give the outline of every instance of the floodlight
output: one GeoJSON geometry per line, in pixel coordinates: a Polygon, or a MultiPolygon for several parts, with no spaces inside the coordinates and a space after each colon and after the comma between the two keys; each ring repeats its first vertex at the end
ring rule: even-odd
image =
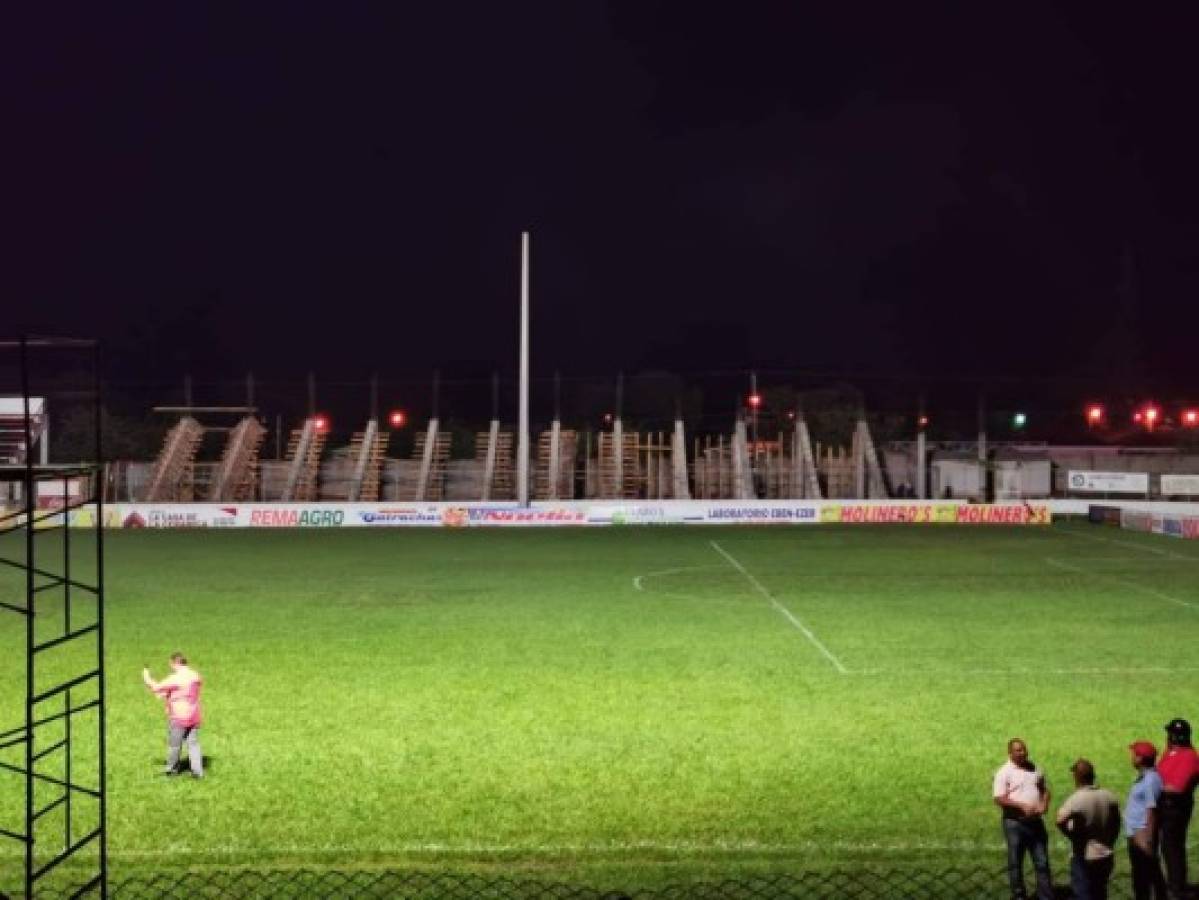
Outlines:
{"type": "Polygon", "coordinates": [[[1024,428],[1027,423],[1027,415],[1023,412],[1017,412],[1013,414],[1012,423],[1013,428],[1018,430],[1024,428]]]}

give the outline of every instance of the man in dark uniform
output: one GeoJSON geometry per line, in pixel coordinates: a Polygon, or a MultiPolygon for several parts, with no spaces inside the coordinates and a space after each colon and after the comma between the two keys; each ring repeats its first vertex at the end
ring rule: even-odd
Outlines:
{"type": "Polygon", "coordinates": [[[1187,882],[1186,832],[1192,815],[1194,791],[1199,780],[1199,756],[1191,744],[1191,726],[1186,719],[1176,718],[1166,725],[1167,748],[1156,767],[1164,785],[1159,801],[1161,848],[1170,900],[1181,900],[1186,896],[1187,882]]]}

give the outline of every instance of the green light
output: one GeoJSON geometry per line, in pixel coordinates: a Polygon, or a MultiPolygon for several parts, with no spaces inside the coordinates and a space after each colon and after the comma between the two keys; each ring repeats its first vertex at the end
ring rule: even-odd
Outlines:
{"type": "Polygon", "coordinates": [[[1018,412],[1013,415],[1012,422],[1014,428],[1021,429],[1027,424],[1027,417],[1025,413],[1021,412],[1018,412]]]}

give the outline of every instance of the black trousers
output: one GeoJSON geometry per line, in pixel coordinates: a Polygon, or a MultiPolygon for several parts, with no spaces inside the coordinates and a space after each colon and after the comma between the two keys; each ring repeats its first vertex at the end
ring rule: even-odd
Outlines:
{"type": "Polygon", "coordinates": [[[1127,843],[1131,870],[1134,900],[1167,900],[1167,889],[1156,847],[1148,854],[1130,839],[1127,843]]]}
{"type": "Polygon", "coordinates": [[[1165,874],[1171,900],[1179,900],[1187,895],[1187,878],[1186,836],[1194,805],[1193,795],[1163,791],[1158,801],[1158,810],[1160,818],[1160,834],[1162,859],[1165,865],[1165,874]]]}

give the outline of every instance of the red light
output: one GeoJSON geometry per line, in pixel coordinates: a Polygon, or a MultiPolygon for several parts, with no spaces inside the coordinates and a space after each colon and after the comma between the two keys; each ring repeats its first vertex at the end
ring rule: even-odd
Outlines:
{"type": "Polygon", "coordinates": [[[330,423],[328,418],[323,415],[314,416],[314,427],[317,432],[323,433],[328,431],[330,423]]]}
{"type": "Polygon", "coordinates": [[[605,413],[603,419],[606,424],[611,424],[613,420],[613,413],[605,413]]]}
{"type": "Polygon", "coordinates": [[[922,415],[918,417],[917,423],[920,428],[926,428],[929,424],[929,416],[922,415]]]}
{"type": "Polygon", "coordinates": [[[1148,406],[1144,412],[1144,416],[1147,426],[1152,427],[1156,422],[1160,414],[1158,409],[1152,406],[1148,406]]]}
{"type": "Polygon", "coordinates": [[[1182,418],[1184,425],[1187,427],[1194,427],[1199,425],[1199,410],[1195,409],[1188,409],[1183,412],[1182,418]]]}
{"type": "Polygon", "coordinates": [[[1137,423],[1141,423],[1144,417],[1142,411],[1139,410],[1133,413],[1133,421],[1137,423]]]}
{"type": "Polygon", "coordinates": [[[395,410],[390,413],[389,418],[389,422],[392,428],[402,428],[406,421],[406,416],[404,412],[399,410],[395,410]]]}
{"type": "Polygon", "coordinates": [[[1088,408],[1086,413],[1088,422],[1092,424],[1098,424],[1104,419],[1104,408],[1099,405],[1093,405],[1088,408]]]}
{"type": "Polygon", "coordinates": [[[762,398],[760,394],[755,393],[749,395],[747,399],[748,405],[755,410],[761,406],[762,398]]]}

